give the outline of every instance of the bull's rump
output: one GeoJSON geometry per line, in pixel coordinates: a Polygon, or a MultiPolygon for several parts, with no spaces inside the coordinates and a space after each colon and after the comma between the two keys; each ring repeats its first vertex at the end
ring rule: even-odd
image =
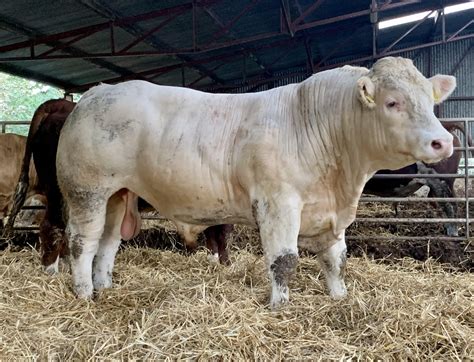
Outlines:
{"type": "Polygon", "coordinates": [[[69,118],[61,134],[58,155],[59,178],[70,172],[78,185],[107,186],[114,189],[127,188],[141,196],[168,217],[191,223],[208,224],[218,222],[243,222],[245,218],[251,220],[251,211],[248,191],[239,181],[239,163],[246,163],[249,152],[244,152],[258,142],[252,140],[258,130],[260,119],[265,118],[260,105],[260,97],[255,95],[213,95],[181,88],[156,86],[145,82],[135,81],[112,86],[98,86],[84,95],[69,118]],[[73,152],[61,152],[72,146],[73,152]]]}

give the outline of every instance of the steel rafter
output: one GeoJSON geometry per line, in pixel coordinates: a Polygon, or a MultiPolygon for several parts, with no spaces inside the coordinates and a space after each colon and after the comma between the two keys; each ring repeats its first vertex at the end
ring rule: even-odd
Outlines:
{"type": "MultiPolygon", "coordinates": [[[[304,43],[307,60],[309,69],[311,70],[311,74],[315,72],[315,70],[312,51],[310,39],[309,41],[308,37],[307,30],[303,30],[302,32],[304,39],[304,43]]],[[[303,15],[303,11],[300,3],[299,0],[295,0],[295,3],[298,14],[298,18],[293,22],[296,23],[304,22],[306,15],[300,20],[299,20],[302,16],[303,15]]],[[[320,1],[318,6],[320,5],[322,1],[320,1]]]]}
{"type": "Polygon", "coordinates": [[[210,42],[210,46],[216,44],[216,41],[229,32],[239,19],[242,17],[257,5],[260,1],[261,0],[253,0],[244,8],[232,19],[228,22],[219,30],[214,34],[213,33],[212,38],[210,42]]]}
{"type": "Polygon", "coordinates": [[[292,29],[296,28],[300,23],[304,22],[305,19],[310,15],[317,9],[318,9],[323,2],[325,0],[317,0],[305,10],[301,13],[300,11],[300,14],[297,19],[295,19],[292,23],[291,22],[289,27],[292,29]]]}
{"type": "MultiPolygon", "coordinates": [[[[42,37],[45,35],[38,30],[23,25],[13,21],[4,16],[0,16],[0,25],[5,28],[9,29],[14,32],[34,39],[27,41],[28,47],[32,46],[34,40],[42,37]]],[[[82,58],[86,53],[81,50],[69,45],[65,46],[60,42],[54,39],[49,39],[43,44],[56,48],[60,47],[65,52],[70,54],[70,56],[75,57],[82,58]]],[[[115,65],[102,59],[87,59],[86,61],[98,66],[109,70],[121,75],[127,75],[132,73],[132,72],[124,68],[115,65]]],[[[58,82],[55,84],[65,83],[69,83],[67,82],[58,82]]],[[[6,69],[5,65],[3,68],[6,69]]]]}
{"type": "MultiPolygon", "coordinates": [[[[218,61],[227,61],[242,57],[242,50],[237,50],[230,53],[216,56],[212,56],[196,60],[192,60],[171,65],[156,68],[140,72],[124,77],[119,77],[103,80],[100,82],[111,83],[115,83],[127,80],[134,79],[138,76],[141,77],[145,77],[160,73],[166,73],[181,68],[183,65],[187,67],[194,67],[218,61]]],[[[268,44],[262,44],[245,50],[249,52],[266,49],[270,49],[285,46],[297,46],[299,41],[303,39],[302,37],[298,38],[297,38],[275,41],[268,44]]],[[[96,85],[99,82],[90,82],[67,90],[70,92],[78,92],[86,90],[92,86],[96,85]]],[[[271,67],[275,61],[270,64],[271,67]]]]}
{"type": "MultiPolygon", "coordinates": [[[[207,15],[211,17],[216,24],[222,29],[224,29],[225,25],[219,17],[213,10],[208,8],[207,6],[203,6],[202,8],[207,15]]],[[[251,59],[263,70],[269,75],[271,75],[271,70],[267,68],[269,67],[263,63],[263,61],[251,51],[248,51],[248,55],[250,59],[251,59]]],[[[230,35],[232,38],[237,39],[238,37],[236,33],[232,29],[228,29],[227,35],[230,35]]],[[[243,52],[246,51],[243,47],[241,49],[243,52]]]]}
{"type": "Polygon", "coordinates": [[[452,75],[454,75],[464,61],[467,56],[471,51],[474,47],[474,42],[471,42],[471,43],[469,46],[451,70],[449,74],[452,75]]]}
{"type": "Polygon", "coordinates": [[[171,15],[166,19],[161,22],[156,26],[149,30],[145,32],[123,48],[117,53],[124,53],[128,50],[132,48],[136,45],[143,41],[148,37],[153,34],[156,34],[161,29],[181,15],[186,11],[189,9],[185,9],[177,12],[171,15]]]}
{"type": "MultiPolygon", "coordinates": [[[[219,43],[180,49],[174,49],[168,45],[153,38],[154,47],[160,50],[145,52],[133,52],[115,53],[111,52],[89,53],[82,54],[83,58],[101,58],[129,56],[173,55],[179,57],[232,47],[232,46],[241,45],[260,40],[269,39],[273,37],[284,35],[281,31],[275,31],[219,43]]],[[[170,14],[170,12],[185,8],[192,10],[193,6],[193,2],[170,8],[159,10],[144,14],[123,18],[115,11],[111,9],[104,3],[99,0],[77,0],[101,15],[114,19],[112,26],[118,26],[137,36],[143,35],[144,31],[134,23],[170,14]]],[[[18,49],[34,47],[35,44],[41,44],[49,41],[66,39],[90,31],[110,29],[111,25],[110,21],[93,25],[55,34],[40,36],[30,40],[0,47],[0,52],[5,52],[18,49]]],[[[294,30],[295,34],[305,29],[309,29],[363,16],[370,14],[370,9],[334,17],[297,25],[294,30]]],[[[69,56],[55,55],[53,56],[39,57],[35,56],[25,57],[4,57],[0,59],[2,61],[46,60],[65,59],[69,56]]],[[[388,3],[382,6],[378,10],[379,12],[396,8],[418,2],[418,0],[407,0],[400,3],[388,3]]],[[[198,6],[213,4],[222,0],[202,0],[195,3],[198,6]]],[[[253,6],[257,0],[253,0],[239,15],[243,13],[248,7],[253,6]]],[[[234,17],[232,24],[227,23],[227,27],[231,27],[236,21],[234,17]]],[[[68,58],[74,58],[74,55],[68,58]]],[[[181,58],[181,60],[190,60],[181,58]]],[[[205,71],[200,69],[201,72],[205,71]]]]}
{"type": "MultiPolygon", "coordinates": [[[[147,20],[151,17],[159,14],[159,16],[167,15],[171,12],[178,11],[185,8],[191,11],[195,14],[195,10],[196,6],[210,6],[218,3],[223,0],[193,0],[192,2],[178,6],[159,10],[142,15],[138,15],[133,17],[123,18],[119,13],[108,6],[103,2],[99,0],[78,0],[82,4],[88,7],[100,15],[109,19],[115,19],[114,23],[131,34],[137,36],[142,36],[145,32],[136,22],[146,18],[147,20]]],[[[151,36],[147,39],[142,40],[147,44],[158,50],[152,55],[168,55],[173,56],[183,62],[189,62],[192,60],[189,56],[182,54],[172,49],[172,47],[160,40],[155,36],[151,36]],[[161,51],[164,48],[172,51],[161,51]]],[[[224,85],[224,81],[208,70],[200,66],[193,66],[200,74],[205,74],[215,82],[224,85]]],[[[127,56],[130,52],[118,53],[114,55],[119,56],[123,55],[127,56]]],[[[195,39],[195,33],[192,38],[195,39]]],[[[192,30],[195,31],[195,26],[192,30]]]]}
{"type": "Polygon", "coordinates": [[[428,13],[428,14],[418,21],[403,34],[398,38],[394,41],[381,52],[382,55],[387,53],[388,52],[397,44],[412,32],[438,10],[433,10],[428,13]]]}

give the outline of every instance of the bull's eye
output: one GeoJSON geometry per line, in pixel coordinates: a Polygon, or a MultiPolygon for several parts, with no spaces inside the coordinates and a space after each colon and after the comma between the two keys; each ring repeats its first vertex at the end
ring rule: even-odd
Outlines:
{"type": "Polygon", "coordinates": [[[392,101],[388,103],[387,102],[387,107],[390,108],[394,108],[397,104],[397,102],[396,101],[392,101]]]}

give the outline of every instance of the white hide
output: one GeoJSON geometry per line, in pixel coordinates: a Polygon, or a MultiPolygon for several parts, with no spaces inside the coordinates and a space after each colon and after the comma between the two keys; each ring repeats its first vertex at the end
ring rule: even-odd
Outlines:
{"type": "MultiPolygon", "coordinates": [[[[359,198],[366,180],[378,169],[403,167],[418,158],[431,161],[450,156],[452,149],[432,150],[430,142],[437,138],[448,144],[453,139],[433,115],[432,85],[406,59],[389,58],[379,61],[372,70],[348,66],[319,73],[300,83],[252,94],[210,94],[183,88],[159,86],[141,81],[132,81],[113,86],[100,85],[85,93],[64,126],[60,137],[57,160],[58,180],[69,207],[68,233],[73,253],[72,268],[75,292],[83,298],[92,295],[92,273],[98,273],[97,290],[111,285],[111,270],[117,246],[115,237],[100,240],[103,229],[115,229],[107,215],[107,198],[125,187],[142,197],[163,215],[175,222],[182,235],[190,239],[210,225],[238,223],[258,226],[272,283],[271,304],[276,306],[288,300],[285,266],[293,266],[285,256],[297,254],[297,245],[322,253],[338,271],[343,269],[341,254],[345,248],[344,231],[354,219],[359,198]],[[387,107],[389,97],[397,99],[399,107],[387,107]],[[92,261],[98,252],[106,265],[92,261]],[[103,243],[112,245],[109,250],[103,243]]],[[[346,293],[341,273],[328,272],[328,285],[332,296],[341,297],[346,293]]]]}

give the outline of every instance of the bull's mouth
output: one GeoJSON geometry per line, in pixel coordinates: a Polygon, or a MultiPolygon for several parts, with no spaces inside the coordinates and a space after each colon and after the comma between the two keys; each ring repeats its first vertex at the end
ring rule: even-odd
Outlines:
{"type": "Polygon", "coordinates": [[[440,157],[437,158],[422,158],[421,161],[426,164],[435,164],[440,162],[446,158],[440,157]]]}

